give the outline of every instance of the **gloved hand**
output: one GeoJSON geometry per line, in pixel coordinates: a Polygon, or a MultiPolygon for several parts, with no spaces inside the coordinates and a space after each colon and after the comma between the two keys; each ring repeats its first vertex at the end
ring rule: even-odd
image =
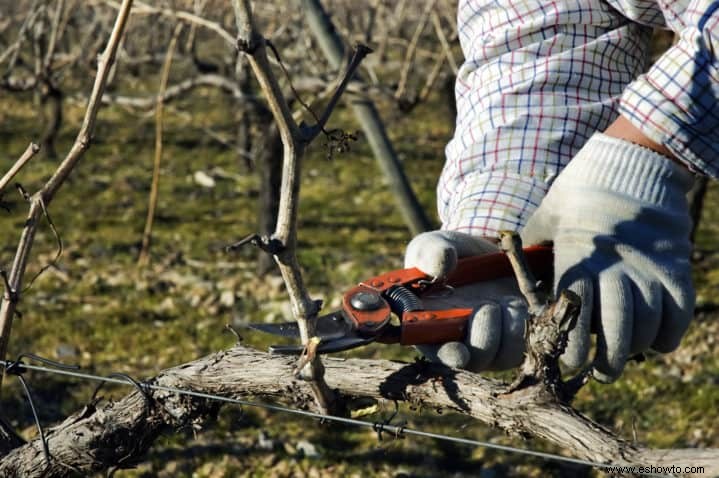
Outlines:
{"type": "Polygon", "coordinates": [[[548,240],[554,241],[555,291],[569,289],[578,294],[583,302],[578,324],[570,333],[567,349],[561,358],[569,367],[578,368],[585,364],[589,355],[591,331],[597,334],[596,355],[593,362],[595,378],[609,383],[621,375],[628,357],[651,348],[660,352],[669,352],[677,347],[693,316],[694,294],[691,275],[689,234],[691,221],[685,196],[693,181],[689,171],[665,157],[641,146],[597,133],[586,144],[556,179],[540,206],[520,233],[526,246],[548,240]]]}
{"type": "MultiPolygon", "coordinates": [[[[450,367],[465,368],[475,371],[490,369],[506,369],[518,366],[522,360],[524,352],[524,328],[528,315],[526,304],[513,277],[458,287],[445,296],[441,293],[432,298],[422,298],[426,309],[455,308],[474,308],[474,313],[469,322],[466,343],[450,342],[437,346],[417,346],[429,360],[441,362],[450,367]]],[[[455,268],[458,258],[497,252],[499,248],[490,241],[454,231],[433,231],[418,235],[408,245],[405,256],[405,267],[416,267],[434,277],[443,277],[455,268]]]]}

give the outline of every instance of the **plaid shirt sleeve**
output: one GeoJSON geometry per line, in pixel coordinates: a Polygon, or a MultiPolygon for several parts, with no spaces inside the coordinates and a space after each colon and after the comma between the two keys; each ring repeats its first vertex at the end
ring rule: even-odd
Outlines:
{"type": "Polygon", "coordinates": [[[604,129],[621,111],[651,138],[662,143],[695,168],[716,176],[718,171],[719,115],[716,111],[718,78],[713,51],[717,20],[716,1],[702,0],[662,2],[673,6],[662,9],[656,0],[585,0],[563,1],[515,0],[460,0],[458,14],[460,41],[466,59],[459,72],[455,89],[458,111],[455,134],[445,150],[447,158],[438,187],[438,206],[444,229],[457,230],[475,235],[494,236],[501,230],[519,230],[539,204],[556,176],[595,131],[604,129]],[[645,76],[639,76],[644,70],[651,28],[666,25],[682,33],[682,40],[659,60],[645,76]]]}
{"type": "Polygon", "coordinates": [[[680,35],[679,41],[659,58],[647,72],[629,85],[621,98],[620,112],[625,116],[647,136],[656,142],[664,145],[691,169],[715,178],[719,177],[719,63],[719,2],[710,0],[693,0],[682,8],[673,5],[671,10],[667,9],[667,20],[675,19],[675,29],[680,35]]]}

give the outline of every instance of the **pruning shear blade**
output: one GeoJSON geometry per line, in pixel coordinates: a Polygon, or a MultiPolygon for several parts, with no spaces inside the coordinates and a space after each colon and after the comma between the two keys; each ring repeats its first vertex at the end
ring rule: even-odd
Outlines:
{"type": "MultiPolygon", "coordinates": [[[[417,268],[394,270],[371,278],[350,289],[344,294],[341,309],[318,318],[315,333],[321,340],[316,353],[330,353],[348,350],[374,342],[389,343],[399,343],[403,345],[439,344],[451,341],[460,341],[465,338],[467,325],[473,312],[471,308],[460,309],[424,310],[421,299],[424,294],[436,292],[438,287],[446,286],[457,287],[473,283],[513,276],[513,270],[505,253],[496,253],[459,259],[457,268],[438,284],[417,268]],[[390,324],[392,313],[400,319],[400,326],[390,324]]],[[[524,249],[527,262],[537,277],[546,280],[552,276],[553,256],[551,246],[532,246],[524,249]]],[[[251,328],[275,335],[291,338],[300,338],[299,326],[293,322],[277,324],[250,324],[251,328]]],[[[272,345],[269,352],[281,354],[301,354],[305,347],[301,345],[272,345]]]]}
{"type": "MultiPolygon", "coordinates": [[[[322,342],[317,348],[316,352],[322,354],[339,352],[363,346],[375,341],[374,337],[365,338],[357,337],[343,337],[340,338],[322,342]]],[[[296,345],[273,345],[269,347],[269,352],[273,354],[290,355],[296,355],[301,354],[304,349],[304,345],[296,345]]]]}
{"type": "MultiPolygon", "coordinates": [[[[322,341],[326,341],[338,339],[346,337],[351,331],[351,324],[347,322],[339,311],[336,311],[318,318],[315,333],[322,341]]],[[[274,335],[291,338],[300,338],[300,334],[299,327],[296,322],[286,322],[282,323],[257,323],[249,324],[250,328],[274,335]]]]}

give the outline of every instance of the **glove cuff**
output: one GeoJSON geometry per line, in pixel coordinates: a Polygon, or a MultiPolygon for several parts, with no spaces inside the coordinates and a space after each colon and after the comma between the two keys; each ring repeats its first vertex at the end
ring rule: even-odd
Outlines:
{"type": "Polygon", "coordinates": [[[634,199],[654,205],[664,207],[673,205],[678,197],[683,197],[692,186],[693,176],[688,170],[675,163],[670,159],[645,147],[600,133],[595,133],[556,180],[562,182],[564,187],[578,187],[609,191],[628,196],[634,199]]]}

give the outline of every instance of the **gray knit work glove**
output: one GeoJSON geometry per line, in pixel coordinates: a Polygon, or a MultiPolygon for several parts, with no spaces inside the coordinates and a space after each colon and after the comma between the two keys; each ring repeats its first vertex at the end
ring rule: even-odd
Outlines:
{"type": "Polygon", "coordinates": [[[600,381],[611,382],[621,374],[629,356],[650,349],[667,353],[677,347],[693,316],[694,298],[690,262],[690,219],[685,195],[692,183],[691,173],[667,158],[641,146],[597,133],[586,144],[556,179],[540,206],[530,218],[521,234],[525,245],[536,244],[546,240],[554,241],[555,265],[555,291],[570,289],[581,297],[582,307],[577,326],[571,331],[567,349],[562,357],[563,362],[574,369],[583,366],[589,357],[590,333],[597,333],[594,375],[600,381]]]}
{"type": "MultiPolygon", "coordinates": [[[[422,299],[426,309],[473,308],[474,312],[469,324],[465,343],[450,342],[437,346],[418,346],[419,350],[430,360],[440,362],[450,367],[465,368],[475,371],[490,369],[500,370],[515,367],[521,363],[524,352],[524,326],[528,316],[527,307],[518,289],[514,277],[474,284],[453,289],[450,293],[422,299]]],[[[408,245],[405,256],[405,267],[416,267],[433,277],[443,277],[455,268],[458,258],[497,252],[497,246],[487,240],[454,231],[433,231],[418,235],[408,245]]]]}

